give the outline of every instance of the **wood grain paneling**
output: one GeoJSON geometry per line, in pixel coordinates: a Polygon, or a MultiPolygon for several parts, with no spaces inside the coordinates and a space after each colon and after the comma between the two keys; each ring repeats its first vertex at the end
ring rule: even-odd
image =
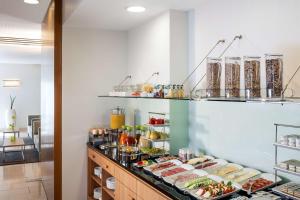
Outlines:
{"type": "Polygon", "coordinates": [[[55,113],[54,118],[54,129],[55,133],[54,138],[54,181],[55,195],[54,193],[55,200],[62,200],[62,11],[62,0],[54,0],[55,4],[54,19],[55,17],[54,38],[54,89],[55,97],[54,95],[55,100],[54,109],[55,113]]]}
{"type": "Polygon", "coordinates": [[[98,153],[91,149],[88,149],[88,158],[90,159],[97,164],[97,165],[102,167],[103,168],[104,166],[103,159],[102,157],[98,155],[98,153]]]}
{"type": "Polygon", "coordinates": [[[49,74],[53,73],[53,79],[54,89],[52,97],[53,99],[52,103],[54,103],[54,109],[52,117],[54,118],[53,129],[49,128],[50,132],[49,130],[47,137],[49,137],[51,142],[51,137],[53,137],[52,141],[54,141],[53,147],[54,171],[53,177],[48,178],[46,183],[50,186],[45,188],[48,200],[54,199],[57,200],[62,200],[62,151],[61,143],[62,127],[62,0],[51,0],[46,14],[43,21],[42,26],[42,40],[47,42],[42,46],[42,55],[44,61],[50,69],[49,74]],[[50,183],[49,180],[54,180],[50,183]],[[51,66],[53,70],[51,73],[51,66]]]}
{"type": "Polygon", "coordinates": [[[137,180],[137,188],[136,192],[138,197],[138,199],[143,200],[171,200],[171,199],[163,195],[158,191],[142,181],[137,180]]]}
{"type": "Polygon", "coordinates": [[[137,186],[137,181],[135,177],[127,172],[121,168],[119,167],[115,167],[115,176],[117,180],[118,178],[118,181],[125,185],[127,185],[125,186],[131,190],[131,191],[136,192],[137,187],[136,184],[137,186]]]}

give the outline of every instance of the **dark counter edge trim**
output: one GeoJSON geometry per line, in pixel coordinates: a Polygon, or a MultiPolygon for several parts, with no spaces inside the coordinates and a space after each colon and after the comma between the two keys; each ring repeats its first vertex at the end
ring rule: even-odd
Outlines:
{"type": "Polygon", "coordinates": [[[174,199],[179,199],[168,192],[162,189],[157,187],[156,185],[149,181],[145,179],[141,176],[140,175],[135,173],[135,172],[130,170],[126,167],[115,161],[115,160],[108,156],[104,154],[92,145],[91,144],[87,144],[88,148],[90,148],[92,149],[103,156],[119,166],[120,167],[125,170],[129,173],[133,175],[138,178],[144,182],[148,184],[159,192],[168,197],[174,199]]]}

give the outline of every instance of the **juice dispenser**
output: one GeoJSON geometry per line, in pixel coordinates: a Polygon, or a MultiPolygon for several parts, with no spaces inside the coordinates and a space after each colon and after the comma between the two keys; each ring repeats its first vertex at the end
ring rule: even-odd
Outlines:
{"type": "Polygon", "coordinates": [[[111,110],[110,121],[110,128],[113,129],[119,129],[123,126],[125,125],[125,110],[122,108],[118,107],[116,108],[115,108],[111,110]]]}

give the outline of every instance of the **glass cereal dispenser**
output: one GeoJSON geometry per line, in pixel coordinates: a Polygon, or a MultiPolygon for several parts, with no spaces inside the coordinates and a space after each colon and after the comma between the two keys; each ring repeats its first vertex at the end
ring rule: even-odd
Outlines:
{"type": "Polygon", "coordinates": [[[283,88],[283,55],[273,55],[267,54],[265,55],[266,65],[266,93],[268,98],[277,98],[281,97],[281,95],[283,88]]]}
{"type": "Polygon", "coordinates": [[[239,57],[226,57],[225,60],[225,97],[227,98],[236,97],[240,97],[240,74],[241,58],[239,57]]]}
{"type": "Polygon", "coordinates": [[[220,97],[221,78],[222,66],[222,59],[220,58],[207,58],[207,76],[206,74],[207,82],[206,93],[207,97],[220,97]]]}
{"type": "Polygon", "coordinates": [[[252,98],[260,98],[261,96],[260,77],[260,57],[249,57],[245,56],[244,59],[244,71],[245,91],[245,96],[247,99],[252,98]]]}

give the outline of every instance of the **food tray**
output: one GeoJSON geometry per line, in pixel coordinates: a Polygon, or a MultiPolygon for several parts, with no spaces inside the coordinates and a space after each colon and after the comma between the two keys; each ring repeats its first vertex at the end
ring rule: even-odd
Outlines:
{"type": "Polygon", "coordinates": [[[228,162],[226,160],[220,159],[214,159],[214,160],[202,163],[195,166],[195,168],[196,170],[198,166],[202,166],[210,163],[215,163],[216,161],[216,164],[202,169],[200,170],[204,170],[208,172],[209,174],[210,172],[210,171],[214,169],[222,166],[227,164],[228,162]]]}
{"type": "Polygon", "coordinates": [[[157,164],[152,160],[143,160],[144,161],[140,161],[132,164],[134,165],[132,166],[139,168],[143,168],[149,166],[153,164],[157,164]],[[141,165],[139,165],[139,162],[145,162],[146,161],[146,163],[144,163],[141,165]]]}
{"type": "Polygon", "coordinates": [[[213,161],[215,158],[211,156],[205,155],[201,156],[200,157],[191,159],[186,163],[193,165],[194,166],[199,165],[204,163],[213,161]],[[203,158],[207,159],[207,161],[195,164],[188,163],[191,161],[195,159],[199,159],[198,158],[203,158]]]}
{"type": "Polygon", "coordinates": [[[245,168],[239,171],[228,174],[222,178],[226,179],[224,180],[232,181],[237,183],[241,183],[246,181],[260,174],[261,174],[261,172],[255,169],[249,168],[245,168]],[[248,178],[242,179],[241,180],[242,176],[248,175],[246,174],[248,174],[249,174],[248,178]],[[236,181],[236,179],[237,179],[239,178],[241,179],[240,181],[236,181]],[[249,177],[250,175],[251,177],[249,177]]]}
{"type": "MultiPolygon", "coordinates": [[[[260,178],[262,178],[273,182],[272,184],[268,185],[257,190],[250,192],[253,193],[254,193],[265,189],[273,186],[282,181],[282,179],[278,176],[277,175],[277,180],[275,183],[275,175],[273,174],[267,173],[263,173],[261,174],[260,174],[254,177],[252,180],[256,180],[260,178]]],[[[241,182],[241,186],[247,182],[249,180],[247,180],[242,183],[241,182]]],[[[242,190],[246,192],[248,192],[248,190],[246,190],[241,187],[242,190]]]]}
{"type": "Polygon", "coordinates": [[[293,196],[287,193],[281,191],[281,188],[291,183],[287,183],[282,185],[281,185],[274,188],[272,190],[274,193],[287,197],[291,199],[298,200],[300,200],[300,198],[293,196]]]}
{"type": "MultiPolygon", "coordinates": [[[[184,169],[188,171],[191,170],[195,169],[194,168],[192,165],[184,164],[179,165],[181,164],[171,167],[158,171],[153,172],[154,175],[158,177],[161,177],[162,176],[162,172],[177,168],[179,167],[184,169]]],[[[185,170],[184,172],[186,172],[185,170]]]]}
{"type": "MultiPolygon", "coordinates": [[[[191,195],[197,199],[204,199],[215,200],[227,197],[236,193],[241,189],[241,186],[239,184],[233,183],[232,184],[235,189],[235,190],[229,193],[222,195],[221,195],[217,197],[207,198],[200,197],[195,193],[199,190],[197,189],[194,190],[188,191],[190,194],[191,195]]],[[[208,175],[207,178],[209,178],[214,181],[218,183],[221,183],[223,180],[226,185],[229,181],[227,181],[223,179],[220,177],[213,175],[208,175]]]]}
{"type": "MultiPolygon", "coordinates": [[[[181,165],[183,163],[181,161],[174,159],[175,160],[166,161],[168,162],[164,162],[162,163],[166,163],[170,162],[176,165],[177,166],[181,165]]],[[[151,169],[151,167],[154,167],[152,166],[163,164],[161,163],[155,163],[155,164],[145,167],[144,166],[144,170],[148,171],[154,174],[151,169]]],[[[168,169],[167,167],[166,169],[168,169]]],[[[162,171],[161,169],[160,171],[162,171]]]]}
{"type": "MultiPolygon", "coordinates": [[[[174,184],[177,188],[182,190],[183,188],[184,190],[184,183],[187,181],[182,182],[181,180],[181,182],[176,180],[176,179],[179,175],[172,177],[170,177],[164,181],[166,181],[166,182],[174,184]]],[[[194,169],[196,170],[192,170],[185,173],[179,174],[181,175],[194,174],[198,175],[199,177],[197,178],[203,177],[208,175],[208,173],[202,170],[200,170],[194,169]]]]}
{"type": "Polygon", "coordinates": [[[158,163],[166,162],[170,160],[175,160],[178,158],[174,156],[162,156],[164,157],[160,157],[154,160],[158,163]]]}
{"type": "Polygon", "coordinates": [[[225,176],[231,173],[234,173],[242,170],[243,168],[242,166],[234,163],[229,163],[225,165],[223,165],[220,167],[210,170],[207,170],[211,172],[210,173],[223,178],[225,176]],[[223,172],[226,174],[220,174],[222,170],[226,169],[228,168],[233,168],[234,171],[232,171],[227,173],[223,172]]]}

